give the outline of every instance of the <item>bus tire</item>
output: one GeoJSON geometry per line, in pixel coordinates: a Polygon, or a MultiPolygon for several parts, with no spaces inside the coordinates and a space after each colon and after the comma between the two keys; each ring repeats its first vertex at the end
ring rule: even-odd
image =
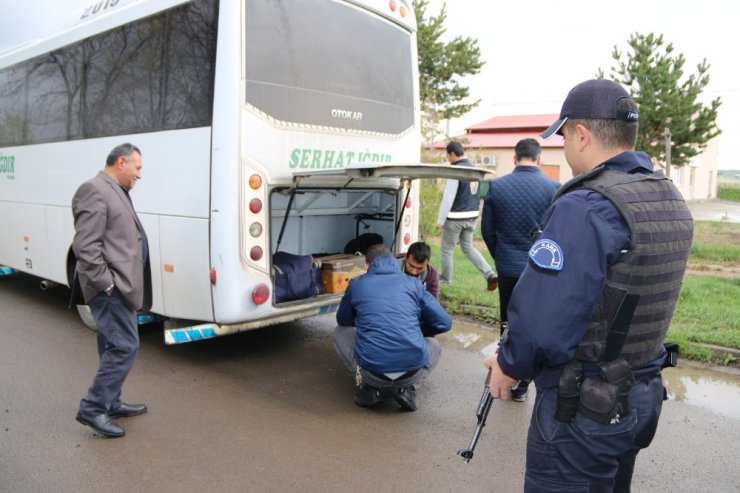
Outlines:
{"type": "Polygon", "coordinates": [[[89,306],[87,305],[76,305],[79,316],[83,324],[89,329],[93,331],[97,332],[98,329],[96,323],[89,306]]]}

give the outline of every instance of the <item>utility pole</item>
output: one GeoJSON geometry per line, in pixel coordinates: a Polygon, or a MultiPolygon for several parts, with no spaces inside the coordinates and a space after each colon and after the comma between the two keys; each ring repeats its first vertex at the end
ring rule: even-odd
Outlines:
{"type": "Polygon", "coordinates": [[[665,147],[665,171],[666,177],[670,178],[670,171],[672,159],[671,154],[671,133],[668,127],[664,127],[665,147]]]}

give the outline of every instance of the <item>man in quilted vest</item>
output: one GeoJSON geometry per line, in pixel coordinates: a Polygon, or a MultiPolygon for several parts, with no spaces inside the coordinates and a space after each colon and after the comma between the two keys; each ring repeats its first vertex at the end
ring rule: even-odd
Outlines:
{"type": "Polygon", "coordinates": [[[661,369],[667,363],[664,340],[677,302],[693,236],[693,220],[680,193],[662,172],[655,172],[648,154],[635,151],[639,115],[636,103],[622,86],[610,80],[596,79],[577,84],[566,97],[558,120],[544,132],[543,139],[559,133],[563,139],[565,156],[575,176],[559,190],[544,217],[542,233],[529,250],[528,262],[517,284],[508,307],[509,327],[496,354],[483,360],[491,370],[490,391],[493,398],[509,398],[511,388],[518,380],[534,378],[537,393],[527,440],[525,491],[629,491],[637,453],[650,444],[656,431],[664,394],[661,369]]]}

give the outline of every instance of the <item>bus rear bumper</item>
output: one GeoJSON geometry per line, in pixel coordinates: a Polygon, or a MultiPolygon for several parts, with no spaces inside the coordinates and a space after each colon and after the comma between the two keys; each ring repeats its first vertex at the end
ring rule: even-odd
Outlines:
{"type": "Polygon", "coordinates": [[[286,313],[263,319],[243,323],[223,325],[211,322],[190,326],[166,329],[164,331],[164,340],[167,345],[174,345],[198,341],[247,331],[311,316],[320,315],[335,312],[339,305],[338,303],[320,307],[286,313]]]}

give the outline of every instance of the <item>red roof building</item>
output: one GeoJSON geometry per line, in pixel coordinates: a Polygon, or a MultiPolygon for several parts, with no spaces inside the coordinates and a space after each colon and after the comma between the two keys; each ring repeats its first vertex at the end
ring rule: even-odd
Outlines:
{"type": "MultiPolygon", "coordinates": [[[[467,128],[464,134],[453,138],[463,143],[466,150],[466,155],[473,163],[490,169],[493,178],[509,174],[513,169],[514,148],[517,142],[524,138],[536,138],[542,147],[541,164],[542,173],[562,183],[572,178],[572,172],[566,161],[563,151],[563,139],[556,135],[545,141],[539,135],[558,118],[558,114],[542,114],[540,115],[515,115],[494,117],[467,128]]],[[[717,170],[718,138],[712,140],[704,151],[687,166],[671,168],[670,177],[687,200],[697,199],[716,198],[717,184],[717,170]]],[[[434,143],[433,149],[438,150],[443,158],[447,140],[434,143]]],[[[661,169],[662,163],[654,163],[657,169],[661,169]]]]}
{"type": "MultiPolygon", "coordinates": [[[[466,128],[466,133],[454,138],[464,144],[468,158],[479,165],[490,168],[494,176],[502,176],[512,171],[514,166],[513,161],[514,149],[518,141],[525,138],[536,138],[542,147],[542,154],[541,161],[543,173],[562,183],[571,178],[572,174],[564,158],[562,138],[556,136],[544,141],[539,135],[557,119],[558,115],[554,114],[543,115],[524,115],[498,116],[466,128]]],[[[433,147],[443,152],[447,141],[440,141],[435,143],[433,147]]]]}

